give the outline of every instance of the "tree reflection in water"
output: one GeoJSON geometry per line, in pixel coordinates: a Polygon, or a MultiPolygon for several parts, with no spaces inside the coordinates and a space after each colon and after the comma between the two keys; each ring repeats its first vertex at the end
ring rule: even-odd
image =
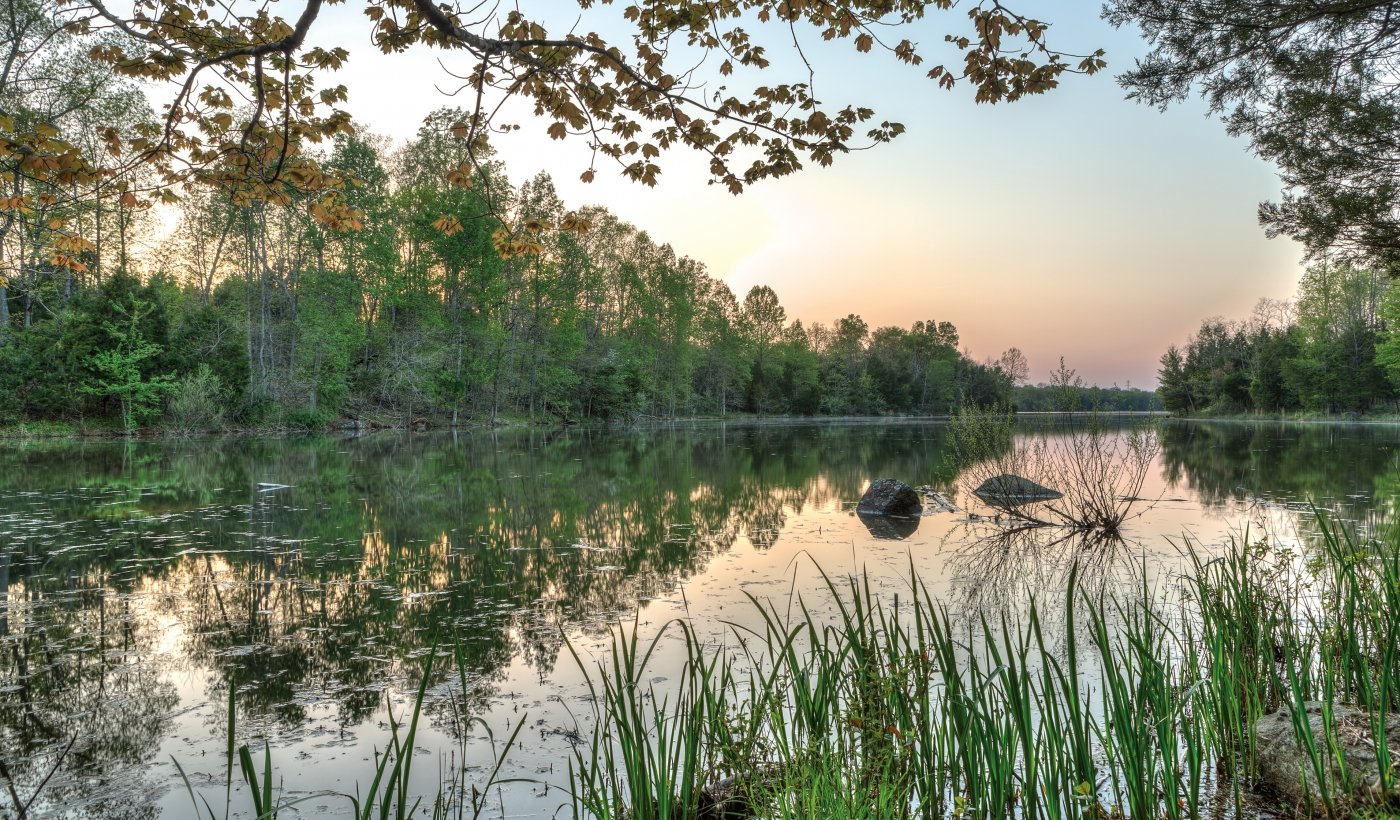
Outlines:
{"type": "MultiPolygon", "coordinates": [[[[789,427],[710,427],[623,432],[575,431],[559,434],[372,436],[352,441],[313,439],[44,445],[0,450],[0,751],[23,795],[37,785],[69,738],[79,737],[47,795],[89,816],[140,817],[165,784],[149,765],[174,734],[220,735],[219,709],[198,712],[209,724],[191,727],[182,712],[202,703],[223,704],[234,687],[240,725],[249,731],[292,736],[318,719],[352,729],[377,714],[387,690],[403,690],[434,641],[458,639],[470,675],[459,701],[429,714],[449,734],[499,700],[510,667],[523,665],[543,679],[555,676],[564,631],[601,635],[618,617],[631,618],[641,600],[661,597],[741,543],[757,552],[802,549],[817,535],[797,525],[816,513],[840,517],[873,475],[901,476],[952,495],[957,487],[944,427],[924,424],[848,426],[815,424],[789,427]]],[[[1252,426],[1171,426],[1163,432],[1162,478],[1199,497],[1207,509],[1234,504],[1244,486],[1252,496],[1294,500],[1306,494],[1360,510],[1392,505],[1399,495],[1396,432],[1363,433],[1357,441],[1322,430],[1252,426]]],[[[1035,591],[1052,601],[1075,565],[1082,585],[1115,583],[1142,556],[1135,545],[1070,537],[1052,529],[991,534],[972,523],[944,538],[954,604],[970,616],[991,601],[1018,601],[1035,591]]],[[[910,544],[948,532],[954,513],[917,523],[910,544]]],[[[851,521],[851,550],[868,555],[886,548],[851,521]]],[[[449,689],[452,664],[438,664],[430,686],[449,689]]]]}
{"type": "MultiPolygon", "coordinates": [[[[341,726],[359,725],[381,707],[383,690],[418,673],[417,659],[437,640],[455,635],[472,675],[452,724],[459,726],[498,695],[495,686],[516,657],[547,677],[558,658],[564,624],[602,625],[669,589],[743,537],[760,549],[771,547],[792,515],[857,496],[869,463],[888,463],[914,476],[946,473],[940,432],[912,426],[815,427],[667,430],[622,435],[583,431],[561,435],[372,437],[350,442],[327,439],[54,445],[0,452],[0,520],[7,531],[0,687],[0,752],[20,785],[36,785],[69,737],[84,732],[46,796],[56,803],[81,801],[94,782],[134,770],[156,753],[179,699],[170,679],[205,680],[204,700],[221,704],[235,688],[239,725],[254,731],[296,731],[316,708],[332,707],[341,726]]],[[[440,663],[433,686],[456,673],[440,663]]],[[[151,784],[137,784],[108,794],[136,793],[151,784]]]]}

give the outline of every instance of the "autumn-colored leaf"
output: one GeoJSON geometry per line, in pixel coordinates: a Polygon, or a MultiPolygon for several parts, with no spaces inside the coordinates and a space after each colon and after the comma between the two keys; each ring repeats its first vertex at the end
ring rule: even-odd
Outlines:
{"type": "Polygon", "coordinates": [[[431,224],[437,230],[448,236],[454,235],[464,229],[458,217],[445,215],[440,217],[431,224]]]}

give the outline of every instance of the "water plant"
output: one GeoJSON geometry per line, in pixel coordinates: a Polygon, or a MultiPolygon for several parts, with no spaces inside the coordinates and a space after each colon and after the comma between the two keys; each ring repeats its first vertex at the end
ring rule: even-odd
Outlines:
{"type": "Polygon", "coordinates": [[[1110,535],[1118,533],[1126,521],[1151,507],[1140,497],[1148,474],[1161,446],[1156,427],[1149,419],[1132,425],[1121,431],[1110,427],[1099,413],[1066,420],[1039,435],[1015,436],[1016,417],[1002,408],[963,407],[953,418],[951,427],[962,481],[971,487],[1024,485],[1035,489],[1037,495],[1002,491],[978,496],[1011,525],[1059,526],[1110,535]]]}
{"type": "Polygon", "coordinates": [[[1123,593],[1091,589],[1072,571],[1063,590],[1063,620],[1047,629],[1039,600],[1017,612],[989,613],[958,621],[915,576],[898,592],[881,591],[870,577],[825,578],[824,588],[786,603],[751,598],[760,626],[730,625],[730,645],[714,646],[682,620],[669,625],[648,643],[619,630],[604,663],[592,667],[576,655],[589,680],[595,709],[588,719],[593,742],[576,753],[570,771],[575,815],[594,818],[769,817],[852,817],[1181,818],[1201,816],[1211,795],[1242,811],[1258,770],[1255,725],[1279,706],[1292,706],[1294,734],[1312,771],[1309,798],[1293,808],[1327,817],[1400,806],[1386,726],[1397,705],[1400,537],[1363,538],[1320,517],[1317,549],[1307,556],[1243,537],[1216,554],[1188,543],[1185,577],[1154,587],[1143,566],[1140,585],[1123,593]],[[1348,771],[1335,711],[1347,703],[1368,714],[1375,771],[1348,771]],[[681,640],[684,664],[665,693],[648,684],[661,640],[674,630],[681,640]],[[1324,732],[1316,732],[1308,717],[1320,704],[1324,732]]]}
{"type": "MultiPolygon", "coordinates": [[[[406,714],[396,716],[392,702],[386,703],[389,731],[385,749],[376,751],[376,763],[363,794],[357,786],[355,794],[320,792],[292,799],[281,797],[274,783],[279,781],[269,742],[264,741],[260,766],[254,761],[254,750],[247,744],[238,744],[236,693],[230,689],[225,730],[227,738],[224,805],[220,814],[205,797],[198,795],[178,760],[171,758],[190,798],[195,817],[213,820],[233,815],[233,781],[235,761],[247,788],[254,820],[271,820],[300,803],[326,797],[342,797],[355,820],[403,820],[420,817],[422,808],[432,820],[460,820],[480,817],[486,808],[486,795],[497,785],[511,781],[501,777],[502,766],[525,724],[522,720],[499,748],[489,726],[482,722],[496,759],[484,783],[467,783],[459,766],[433,796],[417,795],[410,786],[414,745],[438,648],[435,642],[427,655],[415,695],[406,714]]],[[[453,652],[460,683],[466,692],[466,669],[460,645],[453,652]]]]}

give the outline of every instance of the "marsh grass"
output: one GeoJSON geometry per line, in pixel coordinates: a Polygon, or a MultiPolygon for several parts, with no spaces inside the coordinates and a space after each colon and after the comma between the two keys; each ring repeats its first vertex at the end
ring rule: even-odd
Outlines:
{"type": "MultiPolygon", "coordinates": [[[[730,623],[724,645],[702,638],[690,622],[676,619],[644,641],[638,628],[618,629],[599,661],[569,648],[586,678],[592,705],[568,768],[570,807],[575,817],[626,820],[759,817],[781,819],[1003,818],[1059,820],[1165,819],[1247,813],[1258,764],[1254,724],[1281,706],[1291,707],[1293,732],[1311,771],[1307,798],[1299,813],[1330,817],[1395,815],[1400,795],[1385,723],[1400,705],[1400,529],[1365,538],[1318,515],[1319,537],[1302,550],[1244,537],[1211,554],[1187,544],[1185,574],[1159,589],[1141,566],[1135,588],[1084,584],[1078,568],[1023,609],[956,618],[909,569],[907,584],[891,594],[867,576],[822,577],[822,590],[785,601],[751,597],[748,624],[730,623]],[[1342,704],[1361,708],[1375,761],[1368,771],[1348,770],[1342,751],[1344,727],[1335,713],[1342,704]],[[1308,725],[1308,706],[1321,715],[1320,733],[1308,725]],[[678,638],[682,662],[662,646],[678,638]]],[[[466,783],[459,765],[433,796],[416,795],[410,785],[414,748],[437,648],[427,656],[411,709],[389,717],[389,733],[363,792],[338,795],[357,820],[478,818],[483,813],[525,719],[500,746],[490,737],[496,763],[483,783],[466,783]]],[[[185,779],[195,817],[213,820],[233,814],[235,768],[257,820],[294,814],[297,804],[329,793],[289,798],[269,745],[238,744],[237,708],[229,694],[224,804],[220,812],[185,779]]],[[[464,693],[467,669],[459,649],[454,657],[464,693]]]]}
{"type": "MultiPolygon", "coordinates": [[[[357,785],[355,795],[325,791],[293,798],[284,797],[283,776],[275,767],[270,742],[263,741],[260,757],[249,744],[238,744],[236,693],[230,690],[226,714],[225,794],[221,812],[205,796],[199,795],[178,760],[171,758],[190,799],[195,819],[212,820],[233,816],[236,811],[233,789],[235,762],[247,788],[253,820],[271,820],[294,811],[298,804],[327,797],[340,798],[356,820],[405,820],[427,816],[433,820],[459,820],[482,817],[488,796],[493,787],[513,781],[501,777],[502,767],[526,721],[521,720],[505,742],[499,746],[488,725],[479,720],[496,759],[485,781],[479,784],[466,782],[461,766],[455,767],[434,796],[416,795],[410,784],[413,765],[413,751],[437,652],[436,643],[427,654],[415,696],[407,712],[396,716],[392,702],[387,704],[389,731],[384,749],[375,748],[375,764],[363,794],[357,785]]],[[[461,647],[456,645],[453,655],[463,692],[467,691],[466,670],[461,647]]]]}
{"type": "Polygon", "coordinates": [[[835,818],[978,817],[1048,818],[1187,818],[1221,810],[1221,801],[1242,812],[1256,771],[1255,721],[1283,704],[1295,707],[1295,734],[1311,760],[1318,787],[1303,810],[1330,816],[1397,807],[1393,765],[1383,729],[1400,683],[1400,536],[1365,540],[1320,518],[1321,545],[1309,558],[1242,538],[1215,556],[1187,546],[1188,569],[1181,581],[1157,589],[1145,580],[1128,591],[1090,591],[1072,571],[1052,609],[1035,600],[1023,611],[956,621],[915,576],[898,594],[877,592],[868,577],[824,578],[826,604],[818,613],[805,595],[786,603],[751,598],[759,626],[730,625],[730,646],[715,647],[680,620],[643,642],[635,629],[618,631],[605,661],[593,665],[576,655],[593,694],[592,743],[577,751],[569,772],[576,816],[665,820],[696,817],[835,818]],[[1339,733],[1331,709],[1347,702],[1370,714],[1377,772],[1339,771],[1339,733]],[[649,684],[659,646],[676,630],[686,659],[663,693],[649,684]],[[1322,702],[1326,732],[1315,738],[1302,715],[1307,702],[1322,702]],[[1360,797],[1352,787],[1360,776],[1379,778],[1380,787],[1360,797]],[[1053,625],[1041,621],[1045,610],[1063,613],[1053,625]]]}

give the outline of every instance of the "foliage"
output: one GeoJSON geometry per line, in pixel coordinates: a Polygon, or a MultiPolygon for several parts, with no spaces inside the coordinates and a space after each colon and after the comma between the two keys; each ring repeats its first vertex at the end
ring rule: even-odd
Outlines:
{"type": "Polygon", "coordinates": [[[122,319],[121,323],[107,323],[106,328],[116,346],[95,352],[89,361],[96,377],[79,389],[83,392],[98,396],[109,396],[118,399],[123,429],[130,434],[140,422],[158,413],[160,402],[174,384],[169,374],[149,375],[149,362],[162,351],[161,346],[146,340],[142,322],[154,311],[150,304],[134,298],[127,304],[117,303],[111,307],[122,319]]]}
{"type": "Polygon", "coordinates": [[[201,364],[196,372],[186,375],[171,386],[167,410],[164,421],[168,429],[180,433],[190,433],[217,430],[223,426],[225,419],[222,395],[223,390],[220,381],[207,364],[201,364]]]}
{"type": "MultiPolygon", "coordinates": [[[[52,299],[38,273],[16,282],[11,299],[21,304],[33,297],[35,310],[15,313],[0,349],[0,417],[18,420],[104,416],[116,409],[107,398],[161,389],[153,374],[168,374],[182,385],[165,421],[171,429],[272,424],[316,429],[345,418],[450,424],[512,417],[561,422],[732,414],[943,414],[965,401],[1006,404],[1012,380],[1000,366],[974,363],[959,351],[958,330],[948,321],[872,329],[854,313],[828,327],[791,321],[773,289],[757,286],[741,301],[699,264],[597,206],[577,212],[593,227],[585,233],[531,233],[537,252],[502,260],[492,237],[500,228],[529,233],[531,221],[562,222],[569,212],[545,174],[511,188],[502,167],[485,161],[466,186],[443,180],[435,169],[471,159],[460,142],[440,133],[467,114],[446,108],[430,115],[414,141],[394,152],[372,135],[339,135],[325,160],[326,168],[357,179],[342,194],[370,220],[360,232],[331,232],[303,213],[301,198],[283,206],[257,201],[242,205],[215,191],[183,202],[174,232],[148,261],[160,267],[144,281],[126,272],[69,279],[69,293],[52,299]],[[110,368],[118,342],[108,325],[134,326],[111,307],[134,299],[150,306],[134,322],[145,341],[136,381],[93,373],[94,363],[110,368]],[[435,225],[445,213],[457,226],[448,233],[435,225]]],[[[139,416],[155,409],[154,393],[136,396],[139,416]]]]}
{"type": "MultiPolygon", "coordinates": [[[[454,75],[475,102],[448,130],[470,156],[466,164],[439,166],[439,176],[465,188],[486,156],[488,132],[513,128],[495,117],[507,98],[523,97],[553,140],[581,134],[594,152],[583,179],[592,180],[597,159],[612,160],[629,179],[654,185],[662,151],[682,145],[706,156],[712,179],[736,192],[752,182],[795,172],[807,161],[825,165],[850,149],[891,140],[905,129],[861,104],[831,105],[813,95],[807,37],[830,41],[860,53],[883,53],[908,66],[921,66],[926,58],[912,38],[892,39],[932,10],[951,10],[949,0],[849,0],[835,4],[778,4],[765,0],[720,4],[675,0],[616,11],[588,0],[537,18],[519,9],[483,12],[419,0],[365,0],[361,5],[373,44],[386,55],[424,44],[464,59],[454,75]],[[768,55],[774,41],[799,53],[803,69],[768,55]]],[[[133,9],[87,0],[70,5],[66,19],[76,31],[124,35],[94,42],[91,55],[121,75],[175,87],[163,121],[144,124],[127,140],[109,132],[103,139],[153,165],[165,185],[192,180],[219,184],[239,202],[286,202],[308,193],[307,212],[330,228],[357,228],[364,213],[343,195],[351,177],[328,173],[308,152],[312,144],[350,132],[346,86],[318,87],[318,81],[350,59],[346,48],[312,46],[323,3],[307,2],[294,20],[235,4],[212,11],[184,2],[139,5],[133,9]]],[[[945,89],[966,80],[980,102],[1010,101],[1054,89],[1064,73],[1094,73],[1104,67],[1101,52],[1074,57],[1047,46],[1047,24],[988,1],[967,9],[968,32],[945,37],[962,65],[919,69],[945,89]]],[[[497,247],[510,256],[532,242],[530,232],[498,235],[497,247]]],[[[461,224],[443,214],[438,228],[449,235],[461,224]]]]}
{"type": "Polygon", "coordinates": [[[1167,410],[1177,414],[1279,413],[1302,410],[1327,413],[1360,412],[1394,405],[1400,381],[1387,376],[1394,336],[1394,318],[1386,306],[1394,302],[1397,286],[1376,269],[1321,262],[1308,268],[1300,282],[1297,302],[1283,305],[1263,299],[1249,320],[1231,323],[1219,318],[1206,320],[1182,350],[1172,346],[1161,358],[1160,393],[1167,410]]]}
{"type": "Polygon", "coordinates": [[[1284,189],[1280,202],[1261,205],[1259,217],[1270,235],[1287,235],[1301,242],[1314,259],[1338,255],[1363,264],[1376,263],[1393,277],[1400,268],[1400,223],[1396,217],[1400,183],[1400,110],[1391,63],[1400,35],[1392,20],[1393,4],[1376,0],[1316,3],[1309,0],[1112,0],[1104,13],[1113,24],[1140,26],[1153,50],[1120,78],[1132,98],[1163,107],[1198,88],[1212,112],[1223,117],[1230,134],[1247,138],[1254,152],[1279,168],[1284,189]]]}

